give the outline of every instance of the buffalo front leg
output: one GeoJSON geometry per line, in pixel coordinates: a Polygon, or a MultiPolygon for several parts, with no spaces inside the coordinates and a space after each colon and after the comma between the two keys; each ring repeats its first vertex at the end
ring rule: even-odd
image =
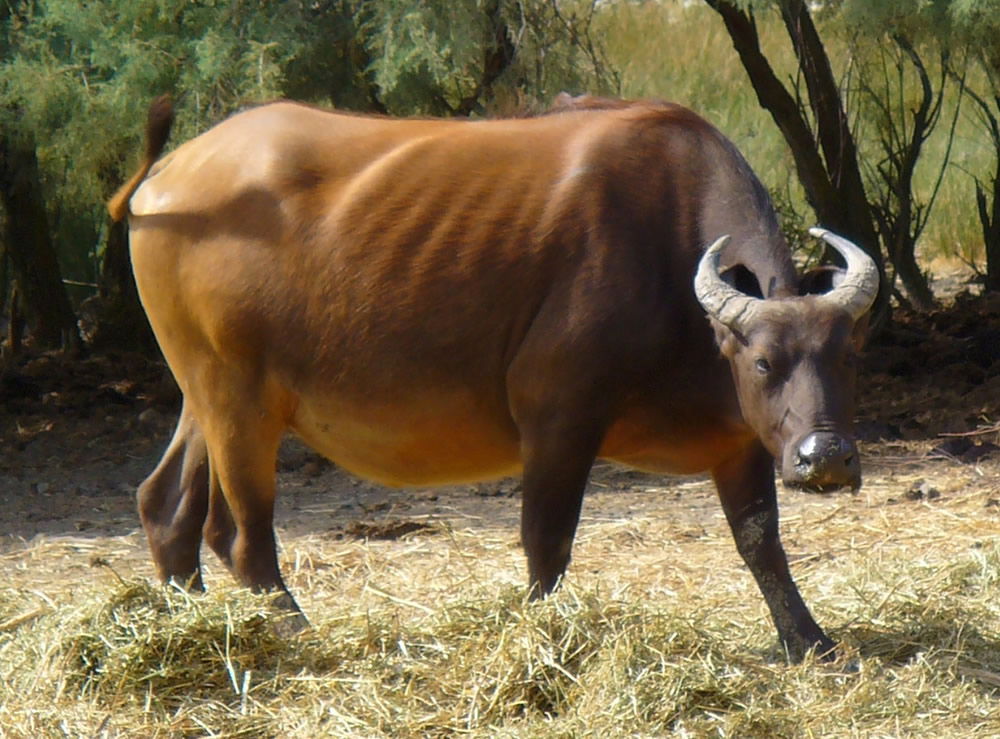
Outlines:
{"type": "Polygon", "coordinates": [[[615,353],[607,344],[605,331],[587,331],[585,325],[577,326],[572,338],[566,336],[566,315],[576,297],[557,291],[541,307],[507,371],[507,401],[519,436],[522,477],[521,537],[528,563],[531,597],[540,597],[552,591],[569,564],[586,482],[606,430],[612,396],[609,391],[617,368],[606,362],[587,360],[615,353]]]}
{"type": "Polygon", "coordinates": [[[163,457],[155,469],[139,487],[137,493],[138,510],[158,575],[165,582],[170,581],[199,590],[203,588],[199,559],[202,531],[208,508],[209,478],[208,456],[204,436],[185,402],[173,437],[163,457]]]}
{"type": "Polygon", "coordinates": [[[801,597],[788,568],[787,558],[780,541],[773,458],[762,446],[756,442],[743,452],[713,470],[713,475],[723,508],[734,537],[737,549],[751,571],[767,603],[782,643],[791,659],[798,663],[811,648],[826,659],[833,659],[835,644],[815,622],[801,597]]]}
{"type": "Polygon", "coordinates": [[[569,425],[546,424],[547,428],[527,431],[522,430],[523,492],[521,519],[521,538],[527,556],[532,597],[544,596],[552,591],[565,571],[570,560],[572,545],[580,514],[585,486],[599,443],[599,434],[582,431],[569,425]]]}

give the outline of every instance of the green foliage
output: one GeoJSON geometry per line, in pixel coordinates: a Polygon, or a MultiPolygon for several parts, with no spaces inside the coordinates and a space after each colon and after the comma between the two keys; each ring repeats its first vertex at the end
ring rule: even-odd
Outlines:
{"type": "Polygon", "coordinates": [[[277,2],[193,3],[182,0],[100,0],[81,5],[73,0],[43,0],[21,4],[4,31],[8,54],[0,69],[0,123],[34,133],[55,235],[68,277],[92,282],[96,277],[106,219],[102,203],[120,183],[134,154],[147,103],[156,94],[170,89],[180,93],[179,139],[195,134],[248,100],[268,99],[281,95],[285,68],[316,31],[311,29],[306,4],[277,2]]]}
{"type": "Polygon", "coordinates": [[[479,112],[497,96],[549,100],[560,89],[593,90],[614,77],[604,72],[600,50],[588,34],[594,5],[583,1],[564,3],[536,0],[513,4],[490,0],[406,0],[262,0],[96,0],[82,4],[74,0],[27,0],[5,4],[0,14],[0,124],[8,130],[31,132],[37,149],[53,234],[67,278],[96,283],[107,230],[104,202],[127,175],[138,152],[146,107],[152,98],[170,90],[179,101],[174,141],[182,141],[204,130],[245,104],[286,96],[326,104],[401,114],[479,112]]]}
{"type": "MultiPolygon", "coordinates": [[[[772,193],[781,193],[780,201],[805,216],[809,225],[815,222],[798,183],[789,149],[767,112],[762,110],[722,24],[707,5],[665,1],[654,3],[612,3],[599,21],[612,65],[621,70],[623,93],[629,97],[657,96],[681,102],[702,113],[735,141],[772,193]]],[[[973,177],[983,178],[992,165],[993,147],[967,101],[962,104],[949,161],[936,202],[919,243],[919,257],[957,256],[965,260],[982,257],[982,239],[976,215],[973,177]]],[[[876,51],[885,44],[884,27],[871,22],[862,29],[869,35],[863,44],[845,22],[850,10],[867,8],[866,0],[844,0],[827,4],[812,13],[846,100],[863,162],[871,174],[878,159],[878,130],[870,116],[872,106],[860,106],[859,68],[861,51],[876,51]]],[[[754,7],[761,47],[780,79],[793,84],[802,78],[775,0],[757,0],[749,4],[754,7]]],[[[941,124],[927,141],[916,170],[913,190],[925,203],[932,195],[948,143],[948,135],[958,98],[958,87],[951,82],[944,100],[941,124]]],[[[951,30],[951,60],[961,61],[964,53],[955,18],[958,0],[949,3],[950,25],[934,26],[935,31],[951,30]]],[[[912,111],[915,77],[910,73],[902,96],[892,101],[897,111],[912,111]]],[[[997,9],[990,21],[1000,25],[1000,0],[982,0],[981,5],[997,9]]],[[[939,70],[936,53],[926,57],[936,83],[939,70]]],[[[920,52],[925,53],[936,39],[921,35],[920,52]]],[[[980,49],[1000,49],[997,44],[984,41],[980,49]]],[[[970,72],[966,82],[978,84],[978,77],[970,72]]],[[[891,5],[890,0],[875,0],[875,5],[891,5]]],[[[1000,28],[994,27],[991,38],[995,39],[1000,28]]]]}
{"type": "Polygon", "coordinates": [[[867,31],[871,35],[882,35],[888,32],[902,32],[915,39],[936,33],[943,35],[948,32],[948,8],[952,4],[951,0],[844,0],[839,10],[841,20],[847,25],[854,28],[867,31]]]}
{"type": "MultiPolygon", "coordinates": [[[[175,142],[195,135],[245,104],[284,96],[329,105],[403,115],[509,113],[540,107],[562,90],[677,99],[708,115],[744,149],[771,189],[788,194],[787,205],[801,213],[805,205],[786,149],[744,78],[722,27],[706,8],[674,2],[641,3],[582,0],[262,0],[92,0],[11,0],[0,7],[0,121],[6,131],[31,133],[36,145],[53,235],[68,279],[96,282],[108,227],[103,202],[128,174],[137,156],[146,106],[154,96],[171,90],[179,102],[175,142]]],[[[872,49],[886,28],[900,28],[925,44],[947,37],[953,57],[968,48],[978,65],[979,93],[989,101],[1000,84],[1000,48],[994,43],[1000,24],[1000,0],[841,0],[816,13],[835,64],[852,68],[852,29],[869,29],[872,49]]],[[[776,9],[780,0],[748,0],[758,14],[761,37],[781,77],[792,80],[797,73],[776,9]]],[[[970,177],[949,174],[941,188],[948,225],[928,224],[932,238],[954,239],[956,201],[972,198],[970,177]],[[952,183],[965,177],[964,190],[952,183]]],[[[983,155],[969,156],[968,144],[953,152],[963,170],[981,176],[983,155]]],[[[960,120],[959,141],[975,141],[974,126],[960,120]]],[[[927,150],[940,161],[942,146],[932,139],[927,150]]],[[[857,130],[877,131],[869,116],[857,130]]],[[[898,101],[903,111],[911,100],[905,94],[898,101]]],[[[918,193],[926,195],[929,186],[918,181],[918,193]]]]}
{"type": "Polygon", "coordinates": [[[484,55],[495,45],[490,20],[480,0],[457,0],[450,2],[388,0],[371,4],[362,27],[367,36],[375,82],[382,91],[384,101],[390,110],[417,110],[450,105],[454,107],[463,99],[473,93],[480,79],[484,55]]]}
{"type": "MultiPolygon", "coordinates": [[[[975,210],[970,205],[977,200],[982,211],[980,236],[947,246],[948,250],[971,262],[980,261],[985,242],[987,288],[997,289],[1000,272],[1000,234],[986,213],[995,208],[990,201],[1000,199],[1000,158],[1000,137],[997,120],[1000,113],[1000,48],[995,41],[1000,29],[1000,0],[844,0],[841,20],[845,28],[869,50],[860,57],[861,65],[868,64],[867,79],[872,79],[873,61],[886,61],[885,40],[901,37],[913,43],[914,53],[935,62],[926,66],[931,83],[946,91],[944,119],[949,121],[948,133],[943,130],[928,142],[928,151],[921,155],[920,167],[924,172],[924,187],[918,189],[910,205],[916,213],[932,204],[940,186],[941,204],[936,220],[942,224],[967,219],[975,210]],[[943,162],[951,167],[941,178],[926,175],[943,162]]],[[[865,137],[871,143],[891,128],[901,129],[899,122],[916,113],[921,80],[916,79],[913,66],[891,80],[883,74],[881,106],[868,106],[860,118],[874,133],[865,137]]]]}
{"type": "Polygon", "coordinates": [[[1000,51],[996,43],[996,34],[1000,27],[1000,0],[951,0],[948,4],[948,16],[952,29],[981,51],[984,57],[991,59],[994,73],[1000,72],[1000,51]]]}
{"type": "Polygon", "coordinates": [[[548,0],[508,3],[492,0],[384,0],[364,5],[361,12],[363,41],[371,59],[371,72],[388,111],[405,114],[413,112],[447,114],[461,111],[464,101],[475,100],[477,112],[493,101],[481,98],[492,65],[501,65],[497,78],[501,89],[494,95],[520,95],[534,101],[549,101],[561,90],[618,93],[617,77],[590,33],[597,3],[580,0],[556,3],[548,0]]]}

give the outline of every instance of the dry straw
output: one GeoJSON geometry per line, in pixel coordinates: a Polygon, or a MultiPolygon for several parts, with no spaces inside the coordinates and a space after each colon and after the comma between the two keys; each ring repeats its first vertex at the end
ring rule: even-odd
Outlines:
{"type": "MultiPolygon", "coordinates": [[[[890,473],[865,496],[831,500],[790,510],[784,530],[797,578],[822,623],[845,645],[840,662],[786,666],[763,607],[720,522],[680,523],[644,515],[584,519],[571,578],[557,596],[540,603],[525,602],[520,581],[523,565],[513,530],[438,524],[395,541],[336,541],[313,535],[284,542],[284,566],[314,625],[291,639],[277,635],[268,599],[237,589],[217,572],[208,594],[193,596],[103,569],[59,583],[39,570],[37,583],[25,576],[0,593],[0,724],[3,736],[667,736],[984,736],[1000,734],[1000,538],[990,488],[953,494],[942,476],[937,500],[888,502],[886,492],[911,485],[904,470],[890,473]]],[[[6,566],[24,575],[23,560],[36,567],[59,543],[48,539],[4,557],[6,566]]]]}

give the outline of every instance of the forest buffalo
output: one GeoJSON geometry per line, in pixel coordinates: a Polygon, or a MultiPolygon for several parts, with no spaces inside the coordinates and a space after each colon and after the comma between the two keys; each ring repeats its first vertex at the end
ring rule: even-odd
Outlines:
{"type": "Polygon", "coordinates": [[[128,217],[131,255],[141,301],[185,399],[176,431],[160,463],[138,490],[139,512],[160,577],[201,588],[199,553],[202,537],[243,585],[277,592],[280,604],[298,611],[279,571],[273,527],[276,453],[287,430],[348,471],[392,486],[421,486],[522,475],[521,535],[533,594],[549,593],[567,568],[588,472],[598,458],[657,473],[711,473],[740,554],[757,580],[788,655],[799,660],[810,648],[829,657],[835,645],[813,620],[791,577],[779,536],[774,466],[789,486],[811,491],[858,487],[861,473],[852,428],[855,363],[879,280],[876,266],[857,246],[822,229],[814,231],[842,255],[847,266],[825,281],[800,278],[765,189],[732,143],[691,110],[668,103],[566,100],[546,115],[508,120],[408,120],[337,113],[283,101],[244,110],[159,159],[173,121],[173,105],[164,97],[150,107],[144,162],[108,204],[113,219],[128,217]]]}

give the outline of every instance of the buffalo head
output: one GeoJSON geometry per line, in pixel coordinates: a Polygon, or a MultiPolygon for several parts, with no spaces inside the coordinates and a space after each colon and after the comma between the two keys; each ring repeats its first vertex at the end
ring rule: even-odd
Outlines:
{"type": "Polygon", "coordinates": [[[827,491],[845,487],[856,489],[860,486],[860,464],[852,430],[857,356],[867,327],[867,315],[878,289],[878,271],[871,259],[852,242],[821,229],[813,229],[811,233],[824,239],[844,257],[847,269],[836,272],[829,292],[785,297],[756,298],[739,290],[719,275],[720,254],[729,237],[721,237],[703,254],[695,279],[695,293],[715,325],[719,347],[730,363],[743,416],[779,464],[785,485],[812,491],[827,491]]]}

